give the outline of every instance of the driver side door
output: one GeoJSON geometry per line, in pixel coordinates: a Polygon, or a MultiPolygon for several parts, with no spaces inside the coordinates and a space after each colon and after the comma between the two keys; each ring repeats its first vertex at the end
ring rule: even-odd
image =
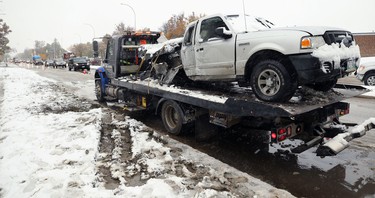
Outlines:
{"type": "Polygon", "coordinates": [[[194,51],[195,55],[196,67],[196,74],[200,80],[215,80],[228,79],[235,78],[235,37],[225,38],[217,34],[216,29],[220,27],[225,29],[225,30],[229,31],[228,27],[220,16],[217,16],[209,18],[200,21],[196,33],[196,43],[194,51]]]}

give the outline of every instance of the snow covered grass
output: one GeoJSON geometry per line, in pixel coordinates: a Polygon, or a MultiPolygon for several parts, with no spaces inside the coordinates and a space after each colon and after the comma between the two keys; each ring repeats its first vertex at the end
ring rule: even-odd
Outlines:
{"type": "Polygon", "coordinates": [[[100,142],[102,137],[104,109],[100,108],[93,108],[84,100],[66,92],[64,88],[58,85],[54,81],[41,77],[32,71],[23,68],[0,68],[0,197],[198,197],[293,197],[290,193],[273,187],[268,184],[239,171],[190,147],[160,135],[140,122],[130,118],[118,119],[112,114],[110,137],[113,141],[113,149],[107,153],[100,151],[100,142]],[[111,169],[109,176],[119,181],[118,187],[112,189],[105,188],[104,175],[98,174],[100,166],[107,166],[111,169]],[[138,173],[142,182],[137,185],[130,185],[131,181],[138,173]],[[123,142],[123,136],[128,131],[132,140],[128,142],[123,142]],[[124,152],[124,146],[131,144],[131,156],[124,152]],[[106,156],[110,156],[108,160],[103,160],[106,156]]]}

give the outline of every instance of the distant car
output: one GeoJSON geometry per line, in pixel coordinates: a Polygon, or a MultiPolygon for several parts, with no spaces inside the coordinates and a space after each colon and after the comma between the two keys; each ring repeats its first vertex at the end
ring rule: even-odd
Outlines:
{"type": "Polygon", "coordinates": [[[74,71],[80,70],[84,70],[85,69],[89,71],[90,69],[90,65],[87,60],[86,58],[82,57],[76,57],[69,59],[68,64],[69,70],[70,72],[73,68],[74,71]]]}
{"type": "Polygon", "coordinates": [[[36,65],[44,65],[44,63],[41,59],[37,59],[33,61],[33,64],[36,65]]]}
{"type": "Polygon", "coordinates": [[[54,67],[55,65],[55,64],[53,60],[47,60],[45,63],[46,68],[47,67],[51,67],[49,66],[54,67]]]}
{"type": "Polygon", "coordinates": [[[365,85],[371,86],[375,86],[375,61],[370,61],[372,62],[361,63],[358,69],[357,68],[356,76],[360,81],[364,82],[365,85]]]}
{"type": "Polygon", "coordinates": [[[55,66],[56,68],[59,67],[66,68],[66,62],[62,59],[57,59],[53,62],[55,62],[55,66]]]}

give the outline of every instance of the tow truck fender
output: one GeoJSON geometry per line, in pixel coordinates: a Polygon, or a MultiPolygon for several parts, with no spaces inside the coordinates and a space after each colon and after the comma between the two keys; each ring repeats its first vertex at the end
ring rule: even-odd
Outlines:
{"type": "Polygon", "coordinates": [[[95,80],[99,80],[100,78],[102,94],[105,96],[106,95],[105,92],[105,88],[108,83],[109,83],[109,79],[107,75],[106,74],[105,68],[101,66],[102,67],[97,68],[95,72],[95,80]]]}

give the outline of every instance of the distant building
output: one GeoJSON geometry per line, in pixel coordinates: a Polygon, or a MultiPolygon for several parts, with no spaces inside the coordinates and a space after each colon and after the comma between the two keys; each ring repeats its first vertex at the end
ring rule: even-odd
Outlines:
{"type": "Polygon", "coordinates": [[[355,39],[360,48],[362,58],[363,57],[375,57],[375,32],[371,32],[367,33],[353,33],[355,39]]]}

